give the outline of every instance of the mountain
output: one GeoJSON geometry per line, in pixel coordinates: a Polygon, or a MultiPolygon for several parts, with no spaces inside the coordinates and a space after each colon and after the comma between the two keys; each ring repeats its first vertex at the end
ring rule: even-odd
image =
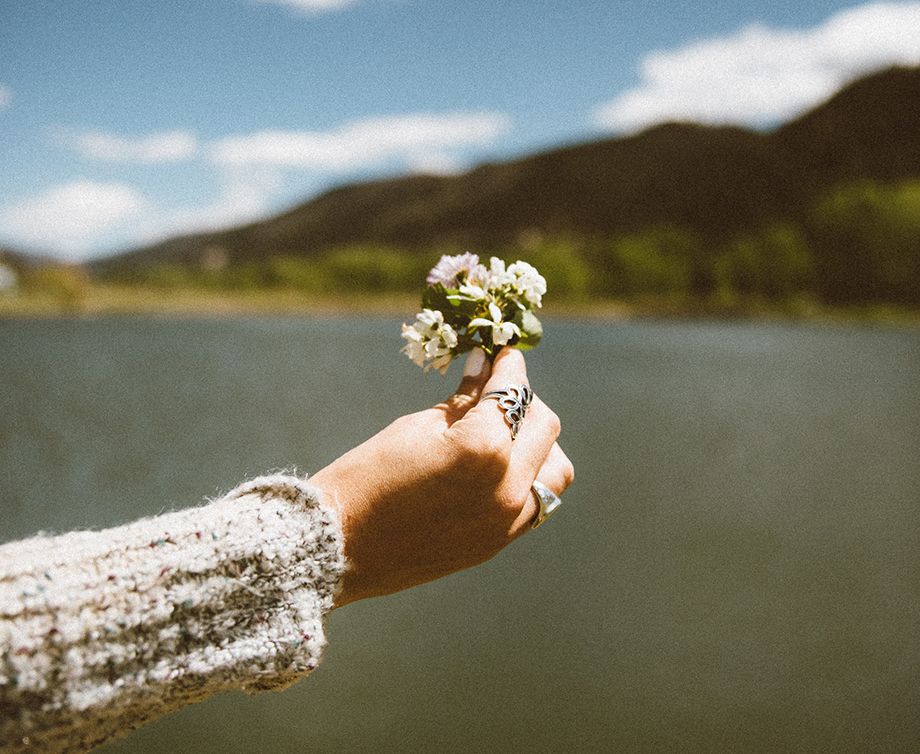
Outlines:
{"type": "Polygon", "coordinates": [[[865,180],[889,181],[920,176],[920,68],[891,68],[856,80],[819,107],[770,132],[682,123],[665,123],[635,135],[568,146],[498,164],[484,164],[464,174],[449,177],[420,175],[341,186],[267,220],[222,231],[178,237],[98,263],[101,272],[164,261],[198,262],[207,249],[220,248],[232,262],[257,260],[273,255],[309,255],[347,244],[383,244],[409,248],[468,247],[485,251],[517,240],[521,234],[536,230],[546,235],[612,236],[660,225],[682,225],[713,241],[773,219],[799,217],[817,195],[838,183],[865,180]]]}
{"type": "Polygon", "coordinates": [[[0,246],[0,264],[3,264],[19,272],[43,265],[49,264],[53,261],[51,257],[35,253],[27,253],[7,247],[0,246]]]}

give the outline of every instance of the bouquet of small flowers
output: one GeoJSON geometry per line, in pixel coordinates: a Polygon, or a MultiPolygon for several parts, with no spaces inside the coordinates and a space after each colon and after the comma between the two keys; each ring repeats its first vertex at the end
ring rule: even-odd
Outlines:
{"type": "Polygon", "coordinates": [[[402,337],[407,341],[402,350],[413,362],[427,370],[434,368],[443,374],[454,357],[478,347],[492,358],[502,346],[511,345],[524,349],[536,347],[542,335],[542,326],[533,309],[542,307],[542,297],[546,292],[546,281],[532,265],[519,260],[507,266],[503,260],[492,257],[488,268],[480,262],[477,254],[465,253],[453,256],[444,255],[430,272],[422,299],[422,311],[416,315],[415,323],[402,325],[402,337]]]}

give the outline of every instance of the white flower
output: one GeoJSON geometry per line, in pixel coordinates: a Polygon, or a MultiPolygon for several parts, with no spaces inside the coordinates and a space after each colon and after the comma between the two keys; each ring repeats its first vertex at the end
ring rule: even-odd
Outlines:
{"type": "Polygon", "coordinates": [[[478,254],[465,253],[458,255],[443,255],[433,269],[429,272],[426,281],[429,286],[440,284],[448,288],[455,287],[461,278],[478,280],[486,270],[479,262],[478,254]]]}
{"type": "Polygon", "coordinates": [[[478,264],[470,268],[466,278],[468,284],[473,285],[482,289],[488,289],[490,284],[491,276],[490,270],[482,264],[478,264]]]}
{"type": "Polygon", "coordinates": [[[402,338],[407,341],[406,345],[401,349],[417,366],[423,366],[426,359],[425,342],[423,334],[413,325],[402,324],[402,338]]]}
{"type": "Polygon", "coordinates": [[[504,345],[508,343],[512,337],[521,335],[521,331],[515,323],[503,321],[501,309],[493,302],[489,304],[489,311],[492,319],[476,318],[470,321],[470,327],[491,327],[492,331],[492,342],[496,345],[504,345]]]}
{"type": "Polygon", "coordinates": [[[495,257],[491,257],[488,283],[488,287],[493,290],[498,289],[506,285],[513,284],[516,278],[507,271],[505,263],[502,259],[495,257]]]}
{"type": "Polygon", "coordinates": [[[457,338],[456,333],[450,325],[445,325],[441,332],[441,337],[435,339],[429,340],[425,346],[426,357],[432,361],[425,369],[433,368],[437,369],[441,374],[445,373],[454,356],[452,349],[457,345],[457,338]]]}
{"type": "Polygon", "coordinates": [[[449,348],[453,348],[457,345],[458,337],[455,329],[449,324],[444,324],[439,333],[441,341],[449,348]]]}
{"type": "Polygon", "coordinates": [[[442,312],[425,308],[421,312],[416,315],[416,320],[415,327],[423,326],[422,332],[429,336],[439,328],[444,325],[444,320],[442,312]]]}
{"type": "Polygon", "coordinates": [[[519,260],[508,266],[507,274],[514,276],[513,285],[527,301],[536,307],[541,307],[542,301],[542,295],[546,293],[547,287],[545,278],[533,266],[526,262],[519,260]]]}
{"type": "Polygon", "coordinates": [[[433,367],[444,373],[452,360],[458,340],[457,332],[451,325],[444,322],[443,314],[439,310],[424,309],[416,315],[416,320],[412,325],[402,324],[402,336],[406,343],[402,350],[416,365],[422,366],[427,370],[433,367]]]}
{"type": "Polygon", "coordinates": [[[460,286],[459,289],[461,296],[449,296],[449,298],[465,298],[474,301],[484,300],[487,296],[487,292],[480,286],[475,284],[467,283],[460,286]]]}

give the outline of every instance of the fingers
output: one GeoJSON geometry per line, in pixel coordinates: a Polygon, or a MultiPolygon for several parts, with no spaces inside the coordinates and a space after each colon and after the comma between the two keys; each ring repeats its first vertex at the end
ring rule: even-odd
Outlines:
{"type": "MultiPolygon", "coordinates": [[[[558,444],[554,443],[538,473],[536,479],[544,484],[553,492],[561,497],[574,480],[574,468],[571,462],[558,444]]],[[[537,514],[539,508],[539,504],[532,490],[528,489],[526,500],[519,515],[515,520],[510,530],[511,537],[515,538],[530,530],[531,525],[537,514]]]]}
{"type": "Polygon", "coordinates": [[[531,480],[535,478],[549,455],[561,431],[560,419],[539,397],[535,395],[531,404],[527,409],[525,417],[515,440],[512,444],[510,466],[511,472],[531,480]]]}
{"type": "Polygon", "coordinates": [[[529,385],[524,357],[517,349],[505,348],[497,354],[490,371],[486,362],[477,373],[477,361],[468,360],[467,369],[458,391],[449,402],[479,400],[454,422],[449,422],[450,439],[470,458],[488,461],[488,468],[495,471],[498,498],[511,517],[511,527],[505,531],[513,538],[528,530],[540,507],[530,486],[536,478],[560,496],[574,478],[573,466],[556,442],[561,429],[559,417],[537,396],[533,396],[514,442],[502,407],[493,399],[482,399],[491,391],[497,391],[509,386],[529,385]]]}
{"type": "Polygon", "coordinates": [[[491,374],[491,365],[482,348],[474,348],[468,355],[464,365],[463,377],[454,395],[477,397],[491,374]]]}
{"type": "Polygon", "coordinates": [[[478,437],[494,446],[505,447],[510,454],[511,439],[510,430],[504,418],[504,413],[494,399],[482,400],[481,396],[491,391],[500,389],[510,385],[529,385],[523,354],[516,349],[507,347],[499,351],[492,364],[490,373],[480,392],[480,401],[469,409],[463,419],[471,435],[478,437]]]}
{"type": "Polygon", "coordinates": [[[491,364],[482,349],[476,347],[468,355],[465,363],[463,376],[456,392],[443,402],[434,407],[439,412],[448,427],[466,414],[470,408],[476,405],[483,388],[491,373],[491,364]]]}

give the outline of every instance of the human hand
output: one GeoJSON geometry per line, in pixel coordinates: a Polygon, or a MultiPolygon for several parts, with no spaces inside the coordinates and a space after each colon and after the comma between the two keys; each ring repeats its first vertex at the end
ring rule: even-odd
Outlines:
{"type": "Polygon", "coordinates": [[[509,428],[495,400],[478,401],[483,394],[510,385],[529,384],[522,352],[504,347],[490,365],[479,348],[470,353],[459,389],[449,399],[433,407],[401,418],[312,476],[311,481],[338,510],[342,521],[347,566],[336,607],[360,599],[392,593],[486,561],[528,529],[539,507],[530,486],[536,478],[559,495],[574,481],[574,467],[556,442],[561,427],[558,417],[535,395],[516,439],[512,442],[509,428]]]}

